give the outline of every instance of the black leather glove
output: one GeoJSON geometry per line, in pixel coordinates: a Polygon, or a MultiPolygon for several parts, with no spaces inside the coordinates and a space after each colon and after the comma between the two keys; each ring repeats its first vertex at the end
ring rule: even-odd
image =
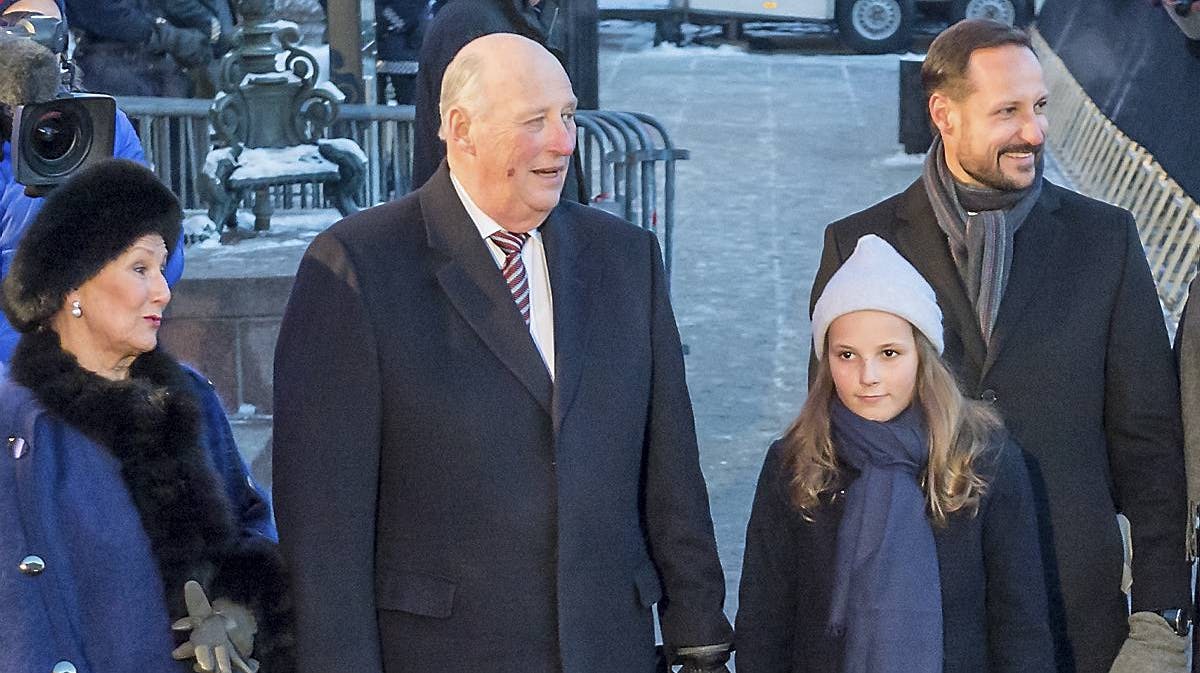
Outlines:
{"type": "Polygon", "coordinates": [[[729,673],[729,669],[724,665],[730,659],[731,646],[727,644],[678,648],[675,653],[675,663],[683,665],[678,673],[729,673]]]}
{"type": "Polygon", "coordinates": [[[148,45],[151,52],[168,53],[183,67],[196,67],[207,63],[212,57],[212,49],[209,36],[198,30],[186,28],[179,28],[160,18],[156,20],[148,45]]]}

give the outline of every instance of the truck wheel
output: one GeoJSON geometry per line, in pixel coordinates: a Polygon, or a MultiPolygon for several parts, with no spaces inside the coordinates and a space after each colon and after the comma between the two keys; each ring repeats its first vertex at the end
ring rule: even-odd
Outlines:
{"type": "Polygon", "coordinates": [[[846,46],[859,52],[875,54],[892,52],[908,48],[911,41],[912,27],[915,11],[915,0],[836,0],[835,16],[840,39],[846,46]]]}
{"type": "Polygon", "coordinates": [[[974,19],[983,18],[995,20],[1008,24],[1022,27],[1028,25],[1033,19],[1032,0],[954,0],[951,16],[953,22],[968,18],[974,19]]]}

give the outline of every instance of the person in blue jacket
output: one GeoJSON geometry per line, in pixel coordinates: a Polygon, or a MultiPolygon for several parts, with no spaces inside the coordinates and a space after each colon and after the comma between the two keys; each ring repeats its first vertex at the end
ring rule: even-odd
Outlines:
{"type": "Polygon", "coordinates": [[[0,539],[11,561],[0,564],[0,623],[4,624],[1,671],[40,671],[177,673],[185,666],[222,673],[283,673],[294,670],[289,596],[270,505],[249,475],[211,382],[157,348],[157,332],[171,295],[162,272],[183,220],[178,200],[147,168],[128,160],[108,159],[73,176],[51,193],[29,227],[0,288],[0,307],[21,336],[0,386],[0,438],[7,438],[0,459],[0,539]]]}
{"type": "MultiPolygon", "coordinates": [[[[40,209],[43,199],[26,195],[24,185],[15,182],[12,164],[12,148],[10,144],[11,112],[0,105],[0,279],[4,276],[26,228],[40,209]]],[[[138,136],[125,113],[117,109],[115,124],[114,156],[145,163],[145,158],[138,136]]],[[[62,19],[62,0],[0,0],[0,15],[10,15],[20,12],[33,12],[62,19]]],[[[19,336],[0,315],[0,364],[8,360],[19,336]]],[[[182,275],[184,266],[183,244],[176,244],[166,269],[167,283],[173,286],[182,275]]],[[[182,243],[182,231],[178,240],[182,243]]]]}

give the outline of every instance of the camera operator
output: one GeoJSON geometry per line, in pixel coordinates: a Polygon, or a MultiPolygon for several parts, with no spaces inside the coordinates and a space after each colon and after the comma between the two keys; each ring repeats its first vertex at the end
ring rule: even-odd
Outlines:
{"type": "MultiPolygon", "coordinates": [[[[26,87],[52,88],[56,83],[38,81],[27,82],[32,74],[37,79],[38,73],[29,66],[22,72],[21,63],[11,64],[6,61],[0,69],[0,90],[16,100],[0,100],[0,279],[6,274],[18,244],[26,229],[42,205],[43,198],[27,194],[25,186],[15,181],[12,158],[14,148],[10,146],[12,132],[13,110],[8,106],[36,101],[21,100],[21,90],[26,87]]],[[[61,6],[52,0],[0,0],[0,23],[12,25],[29,16],[47,16],[62,20],[61,6]]],[[[118,109],[115,122],[114,156],[145,162],[141,145],[127,116],[118,109]]],[[[18,336],[0,313],[0,364],[8,361],[18,336]]],[[[167,282],[172,285],[182,275],[183,267],[182,245],[176,245],[166,270],[167,282]]],[[[25,39],[3,36],[8,40],[25,39]]]]}

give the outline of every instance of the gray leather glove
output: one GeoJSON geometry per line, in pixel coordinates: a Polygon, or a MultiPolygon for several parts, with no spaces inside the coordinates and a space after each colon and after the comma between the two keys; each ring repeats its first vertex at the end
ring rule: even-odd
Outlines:
{"type": "Polygon", "coordinates": [[[724,665],[730,658],[731,647],[729,643],[716,645],[678,648],[675,653],[675,663],[683,665],[678,673],[729,673],[729,669],[724,665]]]}
{"type": "Polygon", "coordinates": [[[225,599],[218,599],[211,604],[200,584],[189,580],[184,587],[188,616],[177,621],[172,626],[173,630],[190,632],[188,641],[175,649],[171,654],[175,660],[195,659],[194,670],[198,673],[257,673],[260,664],[250,656],[253,650],[253,637],[257,630],[256,621],[251,613],[243,607],[225,599]]]}
{"type": "Polygon", "coordinates": [[[1164,618],[1151,612],[1136,612],[1129,617],[1130,632],[1128,638],[1122,646],[1111,668],[1109,673],[1187,673],[1187,657],[1188,637],[1179,637],[1164,618]]]}
{"type": "Polygon", "coordinates": [[[195,67],[207,63],[212,57],[212,48],[209,36],[196,29],[176,27],[163,19],[157,19],[154,25],[148,44],[149,51],[156,53],[168,53],[183,67],[195,67]]]}

